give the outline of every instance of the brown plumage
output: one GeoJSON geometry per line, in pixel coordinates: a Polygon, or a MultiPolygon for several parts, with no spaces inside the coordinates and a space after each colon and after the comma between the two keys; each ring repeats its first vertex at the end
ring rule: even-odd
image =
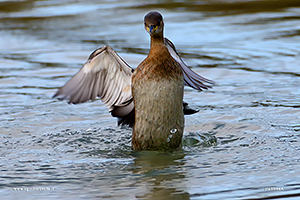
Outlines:
{"type": "Polygon", "coordinates": [[[161,14],[157,12],[150,12],[145,17],[144,22],[145,28],[151,37],[151,47],[148,57],[134,70],[121,58],[117,54],[110,46],[105,46],[94,51],[85,64],[54,96],[61,100],[68,99],[72,104],[80,103],[100,97],[107,106],[114,117],[118,117],[118,124],[133,126],[133,131],[132,146],[134,150],[148,150],[175,149],[180,145],[183,133],[184,123],[184,114],[192,114],[198,111],[189,108],[186,102],[183,102],[183,86],[187,85],[197,90],[207,89],[212,86],[203,84],[203,82],[213,84],[213,81],[205,78],[192,71],[182,60],[176,51],[175,47],[171,41],[163,37],[163,33],[164,23],[161,14]]]}
{"type": "Polygon", "coordinates": [[[184,86],[183,73],[179,64],[173,59],[164,43],[163,32],[164,25],[162,17],[158,12],[150,12],[145,17],[145,27],[151,36],[151,47],[148,57],[141,63],[133,74],[132,81],[132,90],[135,107],[135,123],[133,128],[132,145],[134,150],[149,150],[172,149],[176,148],[180,145],[184,126],[184,116],[182,107],[183,103],[183,90],[184,86]]]}

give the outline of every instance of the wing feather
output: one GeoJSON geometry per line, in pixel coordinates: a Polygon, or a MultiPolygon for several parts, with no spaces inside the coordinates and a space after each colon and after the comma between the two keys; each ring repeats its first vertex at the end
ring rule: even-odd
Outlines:
{"type": "Polygon", "coordinates": [[[165,38],[165,44],[167,47],[171,55],[180,65],[183,72],[184,78],[184,84],[193,88],[197,90],[207,89],[212,87],[212,84],[214,84],[214,81],[208,79],[203,77],[195,72],[186,65],[177,52],[175,47],[174,45],[169,39],[165,38]],[[210,85],[205,84],[203,82],[210,84],[210,85]]]}
{"type": "MultiPolygon", "coordinates": [[[[131,83],[131,77],[134,70],[109,46],[105,46],[94,51],[89,57],[87,61],[79,71],[62,87],[61,87],[53,97],[56,97],[60,100],[69,100],[69,103],[77,104],[85,102],[89,100],[93,100],[99,97],[106,105],[111,112],[116,106],[122,107],[123,106],[128,106],[132,102],[131,83]]],[[[133,109],[124,109],[128,112],[121,112],[125,115],[130,113],[133,109]]]]}
{"type": "MultiPolygon", "coordinates": [[[[105,46],[94,51],[89,57],[87,61],[83,66],[65,85],[60,88],[54,96],[60,100],[67,100],[71,103],[76,104],[85,102],[89,100],[94,100],[98,97],[105,103],[112,115],[119,118],[119,122],[122,123],[133,125],[134,119],[134,106],[131,88],[131,80],[133,69],[109,46],[105,46]]],[[[199,75],[192,70],[186,65],[178,54],[174,45],[171,41],[165,38],[165,43],[172,57],[179,63],[182,69],[184,77],[184,83],[189,86],[197,90],[208,89],[210,86],[203,83],[214,84],[214,82],[199,75]]],[[[193,112],[189,111],[184,113],[190,114],[196,112],[194,109],[193,112]]]]}

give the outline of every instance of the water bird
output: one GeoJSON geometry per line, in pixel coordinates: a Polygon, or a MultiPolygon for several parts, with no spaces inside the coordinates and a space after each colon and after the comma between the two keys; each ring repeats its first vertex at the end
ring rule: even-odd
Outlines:
{"type": "Polygon", "coordinates": [[[145,15],[144,20],[144,26],[151,38],[150,50],[148,55],[138,66],[135,70],[128,65],[110,46],[106,45],[94,51],[80,70],[63,86],[58,90],[54,96],[60,100],[68,100],[68,103],[76,104],[85,102],[89,100],[95,100],[98,96],[108,108],[112,116],[118,118],[118,125],[126,125],[133,127],[132,138],[132,146],[133,150],[164,150],[175,149],[179,147],[182,139],[184,127],[184,114],[192,114],[199,111],[189,108],[187,103],[183,101],[183,96],[184,84],[198,90],[211,88],[214,82],[196,73],[187,66],[177,52],[173,43],[168,39],[164,37],[164,23],[162,15],[159,12],[153,11],[145,15]]]}

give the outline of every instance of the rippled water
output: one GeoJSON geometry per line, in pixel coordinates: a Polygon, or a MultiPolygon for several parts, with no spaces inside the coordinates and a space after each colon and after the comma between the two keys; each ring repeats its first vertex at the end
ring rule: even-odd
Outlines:
{"type": "Polygon", "coordinates": [[[0,189],[1,199],[184,199],[263,199],[280,198],[297,199],[300,194],[300,158],[299,153],[300,109],[300,4],[299,0],[247,1],[226,0],[176,1],[89,1],[2,1],[0,5],[0,154],[0,189]],[[67,81],[81,66],[93,50],[105,44],[112,46],[127,61],[134,67],[147,55],[149,48],[149,37],[143,28],[143,17],[149,10],[158,10],[165,16],[165,35],[173,41],[185,61],[197,72],[217,82],[215,88],[200,93],[185,87],[185,99],[191,107],[200,109],[199,113],[186,117],[186,126],[182,149],[174,152],[133,152],[130,147],[131,129],[116,127],[116,119],[112,118],[100,100],[74,106],[51,98],[55,91],[67,81]]]}

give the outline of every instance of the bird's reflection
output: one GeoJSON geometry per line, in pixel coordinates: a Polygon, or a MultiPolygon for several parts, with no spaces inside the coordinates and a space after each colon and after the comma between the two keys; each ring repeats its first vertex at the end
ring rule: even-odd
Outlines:
{"type": "Polygon", "coordinates": [[[190,195],[187,191],[186,185],[185,172],[180,169],[185,163],[184,156],[186,155],[182,152],[168,152],[146,151],[144,152],[140,152],[134,161],[135,167],[132,172],[135,174],[139,174],[143,175],[143,178],[139,180],[140,184],[144,185],[146,190],[145,194],[136,195],[136,198],[141,199],[151,199],[155,200],[164,199],[172,199],[185,200],[190,199],[190,195]]]}

